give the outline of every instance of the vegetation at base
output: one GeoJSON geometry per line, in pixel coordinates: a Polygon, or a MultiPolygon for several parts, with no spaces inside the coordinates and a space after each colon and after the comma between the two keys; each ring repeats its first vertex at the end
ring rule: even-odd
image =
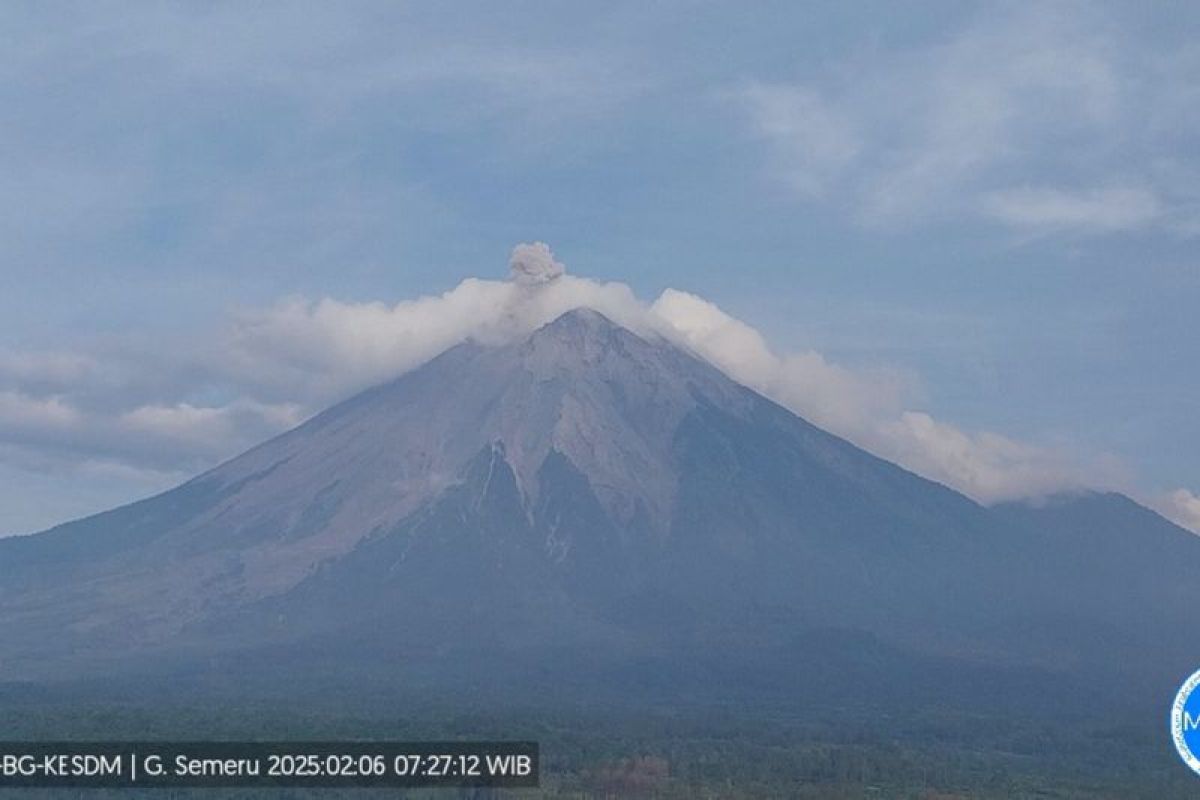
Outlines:
{"type": "MultiPolygon", "coordinates": [[[[542,746],[542,787],[536,791],[454,790],[171,790],[170,797],[371,798],[602,798],[606,797],[687,798],[912,798],[919,800],[962,798],[1191,798],[1200,793],[1200,781],[1175,758],[1166,731],[1112,722],[978,717],[939,711],[924,715],[847,719],[836,710],[771,715],[758,709],[516,709],[485,712],[451,707],[356,711],[281,709],[277,706],[160,705],[156,707],[16,703],[0,709],[0,722],[9,740],[283,739],[412,740],[472,738],[534,739],[542,746]]],[[[120,797],[121,791],[73,789],[21,791],[21,797],[120,797]]]]}

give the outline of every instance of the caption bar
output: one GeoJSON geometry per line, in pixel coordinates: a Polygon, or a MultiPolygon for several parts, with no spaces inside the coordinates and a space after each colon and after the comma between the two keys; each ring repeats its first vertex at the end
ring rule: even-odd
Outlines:
{"type": "Polygon", "coordinates": [[[535,742],[0,742],[0,787],[93,787],[97,788],[212,787],[473,787],[534,788],[539,782],[539,748],[535,742]]]}

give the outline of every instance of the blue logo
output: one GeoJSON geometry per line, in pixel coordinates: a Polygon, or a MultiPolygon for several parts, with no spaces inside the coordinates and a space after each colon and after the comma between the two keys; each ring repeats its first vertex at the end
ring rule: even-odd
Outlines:
{"type": "Polygon", "coordinates": [[[1200,691],[1196,691],[1200,684],[1200,671],[1196,671],[1186,680],[1177,693],[1172,709],[1170,722],[1173,741],[1182,760],[1196,773],[1200,775],[1200,691]]]}

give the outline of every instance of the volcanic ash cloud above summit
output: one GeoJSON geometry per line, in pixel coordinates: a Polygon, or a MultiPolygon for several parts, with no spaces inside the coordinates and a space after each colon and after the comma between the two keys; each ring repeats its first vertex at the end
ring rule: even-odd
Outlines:
{"type": "MultiPolygon", "coordinates": [[[[470,339],[497,344],[519,338],[573,308],[590,307],[644,337],[660,336],[700,356],[737,380],[826,429],[925,476],[947,484],[985,502],[1043,494],[1084,485],[1103,486],[1116,483],[1107,472],[1082,467],[1057,449],[1018,441],[987,431],[966,431],[914,408],[916,379],[899,371],[848,369],[811,350],[775,351],[758,331],[705,299],[681,290],[666,289],[652,305],[640,300],[627,285],[572,275],[545,242],[518,243],[511,251],[508,280],[468,278],[443,294],[388,304],[291,297],[271,307],[240,312],[213,342],[200,347],[190,368],[174,357],[178,372],[191,371],[205,387],[215,386],[235,404],[284,404],[310,414],[356,391],[411,370],[455,344],[470,339]]],[[[94,388],[81,379],[76,386],[58,388],[55,401],[79,416],[79,425],[105,428],[105,416],[147,407],[220,412],[221,406],[198,408],[184,382],[177,398],[144,397],[145,386],[135,381],[112,387],[104,410],[88,410],[87,401],[94,388]]],[[[52,419],[39,426],[19,425],[26,447],[42,438],[48,447],[64,439],[52,419]]],[[[262,440],[262,429],[244,428],[225,457],[262,440]]],[[[0,387],[0,434],[5,430],[5,396],[24,397],[23,387],[0,387]]],[[[108,374],[136,374],[137,361],[132,355],[108,374]]],[[[129,462],[128,449],[122,452],[85,454],[129,462]]],[[[182,464],[212,453],[178,453],[182,464]]],[[[191,438],[179,437],[184,450],[191,438]]]]}
{"type": "Polygon", "coordinates": [[[304,395],[315,406],[412,369],[453,344],[469,339],[495,344],[518,338],[575,307],[589,307],[643,336],[661,336],[707,360],[737,380],[830,431],[923,474],[985,501],[1037,495],[1087,484],[1108,484],[1107,476],[1084,471],[1055,449],[1017,442],[994,433],[965,431],[911,408],[916,380],[897,371],[849,369],[811,350],[776,353],[754,327],[727,314],[715,304],[685,291],[667,288],[653,304],[644,303],[627,285],[571,275],[546,242],[519,243],[511,250],[508,281],[469,278],[442,295],[385,305],[381,303],[349,304],[327,298],[314,303],[298,300],[240,319],[236,345],[248,368],[243,373],[259,379],[296,352],[296,342],[303,342],[304,368],[284,376],[287,396],[304,395]]]}
{"type": "Polygon", "coordinates": [[[555,259],[549,246],[543,242],[538,241],[531,243],[522,243],[515,246],[512,251],[509,262],[511,278],[517,283],[524,285],[535,285],[547,283],[561,277],[565,272],[565,266],[555,259]]]}

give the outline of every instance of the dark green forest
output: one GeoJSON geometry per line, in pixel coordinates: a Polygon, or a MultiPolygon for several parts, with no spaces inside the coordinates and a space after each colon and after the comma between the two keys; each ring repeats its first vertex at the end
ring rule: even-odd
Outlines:
{"type": "MultiPolygon", "coordinates": [[[[1165,730],[1092,720],[974,717],[945,711],[851,718],[833,709],[771,713],[759,709],[709,708],[684,711],[587,708],[558,709],[508,708],[485,712],[430,705],[403,708],[307,711],[270,704],[63,705],[8,702],[0,718],[8,739],[225,739],[361,740],[532,739],[541,743],[542,785],[537,791],[461,790],[282,789],[267,793],[270,797],[551,798],[645,797],[650,798],[970,798],[1187,798],[1200,796],[1200,782],[1175,757],[1165,730]]],[[[263,790],[137,790],[134,796],[205,797],[260,797],[263,790]]],[[[122,791],[76,790],[20,790],[22,797],[115,797],[122,791]]]]}

